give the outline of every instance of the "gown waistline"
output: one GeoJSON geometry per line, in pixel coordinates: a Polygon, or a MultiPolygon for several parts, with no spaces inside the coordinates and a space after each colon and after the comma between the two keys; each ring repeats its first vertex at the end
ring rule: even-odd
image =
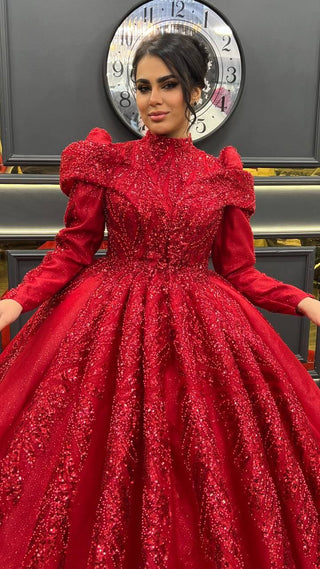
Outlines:
{"type": "Polygon", "coordinates": [[[182,259],[176,259],[152,256],[153,257],[133,257],[135,258],[127,257],[122,257],[114,255],[105,255],[109,265],[116,267],[124,267],[128,269],[142,268],[173,272],[188,270],[186,271],[205,272],[209,271],[208,266],[209,261],[198,261],[182,259]]]}

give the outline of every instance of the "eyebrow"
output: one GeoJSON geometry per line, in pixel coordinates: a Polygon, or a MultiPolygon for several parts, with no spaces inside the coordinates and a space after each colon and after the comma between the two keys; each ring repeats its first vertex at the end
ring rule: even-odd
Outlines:
{"type": "MultiPolygon", "coordinates": [[[[169,74],[171,75],[168,75],[161,77],[157,79],[157,83],[161,83],[166,80],[172,78],[178,79],[177,78],[174,74],[169,74]]],[[[138,83],[139,82],[148,83],[149,85],[150,81],[148,80],[143,78],[139,78],[135,81],[138,83]]]]}

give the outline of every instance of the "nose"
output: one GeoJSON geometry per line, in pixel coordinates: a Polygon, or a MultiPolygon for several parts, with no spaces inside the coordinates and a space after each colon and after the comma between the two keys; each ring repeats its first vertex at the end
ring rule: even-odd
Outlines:
{"type": "Polygon", "coordinates": [[[152,105],[154,105],[162,102],[161,90],[159,88],[155,87],[151,90],[149,103],[152,105]]]}

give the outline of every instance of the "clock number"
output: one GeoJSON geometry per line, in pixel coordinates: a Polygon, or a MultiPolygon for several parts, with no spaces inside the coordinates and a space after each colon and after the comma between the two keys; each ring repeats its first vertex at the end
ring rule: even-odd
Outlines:
{"type": "Polygon", "coordinates": [[[144,8],[144,22],[147,23],[147,22],[152,23],[153,21],[153,7],[150,7],[149,12],[149,18],[148,15],[148,9],[146,8],[144,8]]]}
{"type": "Polygon", "coordinates": [[[120,95],[121,97],[120,102],[120,106],[125,108],[130,106],[131,104],[130,97],[130,93],[127,91],[122,91],[120,95]]]}
{"type": "Polygon", "coordinates": [[[199,134],[203,134],[206,130],[206,125],[204,121],[205,119],[198,118],[196,126],[196,130],[199,134]]]}
{"type": "Polygon", "coordinates": [[[185,15],[181,13],[183,12],[185,8],[185,4],[183,0],[178,0],[175,2],[174,0],[172,3],[172,9],[171,16],[173,17],[177,17],[184,18],[185,16],[185,15]],[[177,12],[176,10],[177,7],[177,12]]]}
{"type": "Polygon", "coordinates": [[[130,48],[133,42],[133,34],[131,30],[126,30],[126,32],[123,28],[121,36],[121,45],[125,45],[130,48]]]}
{"type": "Polygon", "coordinates": [[[204,18],[204,26],[202,27],[207,28],[208,26],[208,11],[209,10],[205,11],[204,18]]]}
{"type": "Polygon", "coordinates": [[[113,68],[113,75],[116,77],[121,77],[122,73],[123,75],[124,68],[122,62],[119,60],[118,60],[114,62],[112,66],[113,68]]]}
{"type": "Polygon", "coordinates": [[[226,51],[230,52],[231,50],[231,48],[229,47],[231,43],[231,36],[227,35],[224,35],[222,39],[223,39],[224,42],[226,42],[222,49],[222,51],[226,51]]]}
{"type": "Polygon", "coordinates": [[[221,103],[220,107],[222,112],[225,112],[226,108],[225,101],[225,96],[222,96],[220,102],[221,103]]]}
{"type": "Polygon", "coordinates": [[[230,72],[231,76],[227,76],[226,79],[229,84],[231,84],[235,82],[236,80],[236,68],[232,66],[231,66],[227,68],[227,71],[230,72]]]}

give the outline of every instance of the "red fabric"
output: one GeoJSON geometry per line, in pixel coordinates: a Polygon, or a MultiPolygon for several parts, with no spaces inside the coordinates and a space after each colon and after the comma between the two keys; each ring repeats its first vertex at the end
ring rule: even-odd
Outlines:
{"type": "Polygon", "coordinates": [[[56,247],[54,251],[47,253],[41,264],[27,273],[21,284],[4,295],[3,298],[13,298],[23,306],[23,312],[32,310],[59,290],[75,276],[82,268],[91,264],[95,253],[98,249],[103,239],[105,223],[103,205],[103,191],[99,187],[89,184],[79,182],[74,185],[65,213],[65,228],[61,229],[56,237],[56,247]]]}
{"type": "MultiPolygon", "coordinates": [[[[255,269],[255,257],[252,232],[246,211],[234,206],[229,206],[225,208],[222,222],[219,227],[212,253],[213,264],[217,272],[225,278],[254,304],[270,311],[289,314],[301,314],[296,312],[296,308],[300,301],[307,296],[304,291],[276,280],[255,269]]],[[[309,297],[315,297],[310,293],[309,297]]]]}
{"type": "Polygon", "coordinates": [[[57,236],[57,247],[7,296],[20,301],[25,311],[42,304],[0,357],[0,566],[9,569],[168,569],[315,569],[320,563],[320,392],[308,373],[251,302],[293,314],[298,300],[308,295],[256,272],[248,217],[254,210],[253,179],[243,171],[236,149],[224,149],[217,159],[196,148],[190,139],[172,139],[149,133],[141,140],[114,144],[106,132],[96,128],[85,141],[71,144],[62,154],[61,173],[62,190],[69,195],[64,227],[57,236]],[[105,257],[93,262],[93,256],[102,241],[105,220],[108,228],[108,249],[105,257]],[[207,269],[211,250],[217,272],[207,269]]]}
{"type": "MultiPolygon", "coordinates": [[[[56,247],[56,241],[47,241],[37,248],[40,249],[55,249],[56,247]]],[[[108,246],[107,241],[102,241],[102,242],[99,247],[99,249],[107,249],[108,246]]]]}
{"type": "Polygon", "coordinates": [[[38,249],[54,249],[56,245],[55,241],[46,241],[46,242],[39,246],[38,249]]]}
{"type": "Polygon", "coordinates": [[[9,343],[10,341],[10,326],[6,326],[6,327],[2,329],[1,334],[1,344],[3,350],[9,343]]]}

